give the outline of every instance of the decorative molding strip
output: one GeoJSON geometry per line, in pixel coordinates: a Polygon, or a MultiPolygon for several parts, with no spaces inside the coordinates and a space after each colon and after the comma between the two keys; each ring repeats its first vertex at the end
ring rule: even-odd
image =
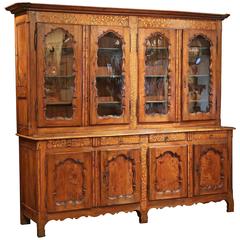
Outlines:
{"type": "Polygon", "coordinates": [[[128,26],[129,24],[129,20],[128,16],[123,16],[103,15],[82,14],[63,13],[49,12],[38,12],[36,15],[36,21],[38,22],[57,23],[72,24],[93,25],[98,25],[119,26],[128,26]]]}
{"type": "Polygon", "coordinates": [[[91,146],[92,144],[91,139],[89,138],[86,138],[82,139],[70,139],[54,140],[49,140],[47,143],[47,148],[49,149],[58,148],[75,147],[80,147],[91,146]]]}
{"type": "Polygon", "coordinates": [[[138,27],[143,27],[147,28],[152,27],[160,28],[158,27],[165,28],[184,29],[189,29],[187,28],[196,29],[215,30],[217,29],[217,21],[211,21],[191,20],[178,19],[162,18],[142,17],[140,17],[138,21],[138,27]]]}

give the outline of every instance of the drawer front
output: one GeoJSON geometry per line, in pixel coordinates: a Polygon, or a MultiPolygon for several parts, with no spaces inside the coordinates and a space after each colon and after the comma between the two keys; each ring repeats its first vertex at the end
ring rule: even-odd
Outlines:
{"type": "Polygon", "coordinates": [[[150,143],[161,142],[179,141],[181,141],[187,140],[187,134],[185,133],[171,133],[169,134],[154,134],[149,136],[149,141],[150,143]]]}
{"type": "Polygon", "coordinates": [[[92,139],[90,138],[83,138],[79,139],[67,139],[49,140],[47,143],[47,148],[50,149],[62,148],[77,147],[87,147],[92,146],[92,139]]]}
{"type": "Polygon", "coordinates": [[[194,133],[193,136],[193,140],[206,140],[221,139],[226,139],[227,137],[227,132],[225,131],[217,131],[215,132],[208,132],[194,133]]]}
{"type": "Polygon", "coordinates": [[[140,142],[140,136],[121,136],[119,137],[104,137],[100,138],[100,146],[112,145],[127,144],[133,144],[137,143],[136,144],[140,142]]]}

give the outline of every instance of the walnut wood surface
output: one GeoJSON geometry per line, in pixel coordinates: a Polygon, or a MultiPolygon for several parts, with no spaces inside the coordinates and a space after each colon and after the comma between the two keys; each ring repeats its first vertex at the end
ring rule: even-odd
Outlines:
{"type": "Polygon", "coordinates": [[[20,224],[29,224],[31,219],[37,223],[37,235],[41,237],[45,236],[45,226],[48,221],[69,218],[77,218],[83,216],[95,216],[110,213],[137,211],[140,223],[146,223],[148,219],[148,209],[153,208],[161,208],[167,206],[190,205],[195,203],[226,200],[228,211],[234,211],[232,180],[232,127],[222,127],[220,118],[221,94],[221,21],[230,15],[166,11],[83,7],[22,3],[18,3],[6,8],[15,14],[16,49],[17,134],[20,140],[20,224]],[[46,34],[57,28],[61,28],[73,35],[74,39],[75,62],[74,67],[76,75],[73,103],[75,115],[71,120],[45,120],[44,70],[44,41],[46,34]],[[123,95],[124,114],[118,117],[100,118],[96,113],[96,91],[95,86],[97,45],[98,37],[107,32],[113,32],[122,39],[123,45],[125,88],[123,95]],[[170,42],[169,71],[171,82],[168,93],[169,111],[166,115],[147,115],[144,110],[145,97],[144,86],[144,43],[149,36],[156,33],[164,34],[170,42]],[[189,114],[187,81],[188,73],[188,45],[191,38],[196,35],[205,36],[211,43],[211,109],[209,113],[189,114]]]}

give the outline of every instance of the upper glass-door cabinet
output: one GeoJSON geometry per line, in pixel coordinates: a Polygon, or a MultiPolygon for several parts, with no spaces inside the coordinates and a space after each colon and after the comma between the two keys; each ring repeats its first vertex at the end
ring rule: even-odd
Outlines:
{"type": "Polygon", "coordinates": [[[217,86],[216,81],[216,63],[217,65],[216,56],[216,33],[213,31],[202,31],[193,30],[189,31],[184,31],[183,38],[183,107],[183,120],[202,120],[215,119],[217,109],[216,105],[217,101],[216,97],[216,90],[217,86]]]}
{"type": "Polygon", "coordinates": [[[90,91],[91,95],[90,108],[90,121],[92,125],[97,124],[123,124],[129,122],[129,95],[130,91],[129,78],[129,28],[114,27],[114,29],[107,27],[97,27],[93,26],[91,29],[91,34],[90,57],[91,61],[90,70],[90,79],[92,83],[90,91]]]}
{"type": "Polygon", "coordinates": [[[81,97],[82,95],[80,86],[82,73],[82,45],[81,41],[82,35],[82,30],[80,26],[67,25],[45,24],[37,24],[38,37],[37,42],[38,46],[37,51],[37,67],[38,75],[37,83],[39,115],[38,116],[38,122],[40,126],[74,126],[81,125],[81,97]]]}
{"type": "Polygon", "coordinates": [[[175,49],[176,35],[175,30],[151,29],[139,29],[139,48],[138,52],[139,68],[139,98],[138,102],[139,122],[168,122],[175,121],[175,107],[176,103],[175,94],[175,69],[176,47],[175,49]]]}

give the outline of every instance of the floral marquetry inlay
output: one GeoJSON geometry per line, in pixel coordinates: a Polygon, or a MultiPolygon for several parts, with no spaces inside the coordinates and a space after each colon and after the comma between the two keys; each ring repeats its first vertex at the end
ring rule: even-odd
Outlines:
{"type": "Polygon", "coordinates": [[[49,140],[47,143],[47,147],[48,149],[57,148],[75,147],[77,147],[91,146],[92,143],[90,138],[85,138],[83,139],[70,139],[54,140],[49,140]]]}
{"type": "Polygon", "coordinates": [[[138,26],[140,27],[151,28],[149,27],[164,28],[184,29],[197,29],[216,30],[217,28],[217,22],[215,21],[209,21],[191,20],[175,19],[159,18],[145,17],[141,17],[140,19],[139,17],[138,26]]]}
{"type": "Polygon", "coordinates": [[[50,23],[48,22],[57,23],[71,24],[92,25],[98,25],[119,26],[128,26],[129,24],[128,18],[127,16],[123,16],[103,15],[81,14],[61,13],[49,12],[51,13],[42,12],[38,12],[36,17],[38,22],[45,22],[50,23]]]}

